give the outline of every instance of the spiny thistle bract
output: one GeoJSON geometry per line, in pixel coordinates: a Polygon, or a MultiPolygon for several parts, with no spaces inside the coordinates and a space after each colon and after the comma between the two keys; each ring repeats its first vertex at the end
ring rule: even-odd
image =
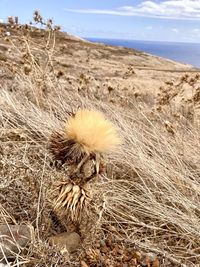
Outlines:
{"type": "Polygon", "coordinates": [[[74,222],[74,220],[78,221],[81,217],[81,213],[86,201],[89,197],[84,189],[79,187],[78,185],[75,185],[69,182],[63,182],[65,183],[61,183],[58,187],[57,190],[59,190],[59,194],[57,198],[55,199],[54,204],[54,210],[55,210],[62,215],[62,214],[66,214],[70,215],[71,218],[74,222]]]}
{"type": "Polygon", "coordinates": [[[80,214],[86,199],[86,193],[82,186],[89,180],[93,178],[95,173],[98,174],[102,154],[110,151],[120,144],[120,139],[114,126],[111,122],[104,118],[103,114],[97,111],[84,109],[82,110],[78,110],[76,113],[69,117],[65,125],[65,129],[61,132],[57,132],[52,135],[50,142],[50,148],[55,160],[59,160],[64,163],[75,166],[72,174],[67,177],[68,182],[62,183],[58,186],[58,193],[54,202],[54,209],[60,213],[70,211],[72,221],[73,220],[77,220],[80,214]],[[92,160],[95,164],[95,172],[89,177],[85,174],[83,170],[88,168],[83,168],[92,160]],[[82,176],[81,183],[80,180],[81,174],[82,176]],[[73,183],[69,181],[73,179],[73,183]]]}

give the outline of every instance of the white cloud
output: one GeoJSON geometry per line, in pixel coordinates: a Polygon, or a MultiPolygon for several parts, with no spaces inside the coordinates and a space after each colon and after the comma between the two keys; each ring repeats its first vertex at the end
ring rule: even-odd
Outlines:
{"type": "Polygon", "coordinates": [[[66,9],[66,11],[78,13],[93,14],[106,14],[110,15],[129,16],[140,16],[156,18],[171,19],[197,20],[200,20],[200,0],[166,0],[159,3],[155,0],[151,1],[144,1],[137,5],[127,6],[123,6],[116,9],[111,10],[91,9],[66,9]]]}
{"type": "Polygon", "coordinates": [[[3,23],[3,19],[0,18],[0,23],[3,23]]]}
{"type": "Polygon", "coordinates": [[[200,33],[200,29],[196,28],[191,31],[194,33],[200,33]]]}
{"type": "Polygon", "coordinates": [[[176,28],[172,28],[172,31],[176,33],[178,33],[180,31],[176,28]]]}

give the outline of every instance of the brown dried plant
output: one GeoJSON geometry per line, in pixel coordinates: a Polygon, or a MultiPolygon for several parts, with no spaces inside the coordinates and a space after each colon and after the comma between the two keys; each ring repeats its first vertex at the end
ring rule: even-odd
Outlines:
{"type": "Polygon", "coordinates": [[[61,86],[57,82],[58,76],[54,68],[54,54],[56,43],[56,36],[60,30],[60,26],[54,25],[52,19],[44,20],[39,11],[35,11],[33,17],[33,21],[30,22],[30,24],[19,24],[19,17],[8,17],[8,23],[4,31],[0,32],[0,38],[4,38],[9,43],[10,49],[17,59],[17,65],[12,59],[7,61],[6,66],[8,70],[16,79],[20,79],[22,83],[28,83],[31,79],[31,82],[36,91],[31,97],[32,101],[36,102],[40,106],[44,105],[42,98],[48,94],[49,88],[48,84],[52,85],[56,83],[58,87],[61,86]],[[37,36],[40,41],[38,43],[35,38],[37,36]]]}
{"type": "Polygon", "coordinates": [[[69,210],[72,220],[79,219],[87,194],[83,187],[87,181],[93,178],[95,174],[99,175],[99,168],[102,154],[112,150],[120,143],[120,139],[115,128],[111,122],[104,118],[103,114],[94,110],[80,109],[73,115],[68,118],[65,125],[65,129],[60,133],[54,132],[50,140],[50,150],[53,155],[53,158],[62,162],[62,164],[73,165],[74,169],[67,179],[70,181],[61,184],[58,188],[58,194],[54,202],[54,209],[59,212],[63,210],[67,213],[69,210]],[[86,164],[92,162],[94,165],[88,165],[92,170],[88,178],[83,170],[83,177],[80,177],[80,171],[86,164]],[[69,179],[73,180],[74,184],[69,179]]]}

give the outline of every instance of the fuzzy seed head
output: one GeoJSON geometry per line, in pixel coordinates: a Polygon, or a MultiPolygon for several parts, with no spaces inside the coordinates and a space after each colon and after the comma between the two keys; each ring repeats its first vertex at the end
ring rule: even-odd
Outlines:
{"type": "Polygon", "coordinates": [[[81,146],[84,152],[89,153],[87,154],[94,153],[104,153],[113,149],[120,143],[120,139],[114,126],[111,122],[104,118],[103,114],[99,112],[91,110],[84,109],[82,110],[78,110],[74,117],[69,118],[66,123],[65,132],[68,139],[72,140],[81,146]]]}

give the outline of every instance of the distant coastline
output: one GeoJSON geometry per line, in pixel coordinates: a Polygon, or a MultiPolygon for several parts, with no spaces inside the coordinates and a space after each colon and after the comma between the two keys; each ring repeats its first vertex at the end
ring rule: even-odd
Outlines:
{"type": "Polygon", "coordinates": [[[168,42],[148,41],[126,40],[113,39],[93,38],[84,38],[92,42],[98,42],[110,45],[118,46],[122,46],[135,49],[158,56],[176,61],[187,64],[190,64],[196,67],[200,68],[200,44],[196,43],[182,43],[168,42]]]}

